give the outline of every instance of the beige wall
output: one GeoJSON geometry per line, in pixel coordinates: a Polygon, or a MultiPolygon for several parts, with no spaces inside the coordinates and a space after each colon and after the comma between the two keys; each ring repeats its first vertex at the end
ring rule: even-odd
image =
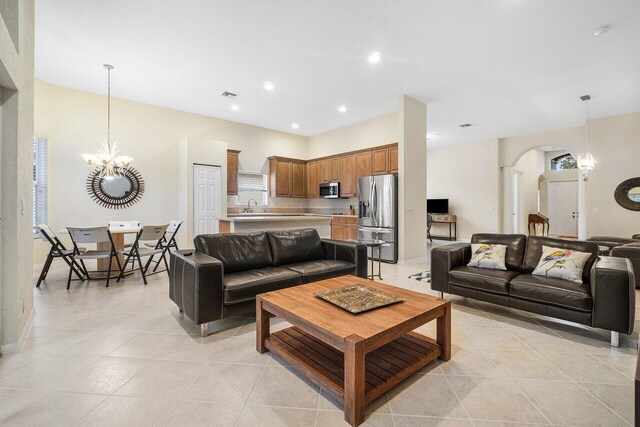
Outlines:
{"type": "MultiPolygon", "coordinates": [[[[587,224],[583,236],[604,235],[628,237],[640,231],[640,212],[623,209],[615,202],[613,194],[618,184],[627,179],[640,176],[638,161],[640,157],[640,112],[590,120],[592,140],[589,149],[593,154],[596,162],[595,169],[588,174],[588,182],[578,181],[581,187],[584,183],[585,201],[581,216],[587,224]]],[[[499,200],[502,206],[502,190],[493,184],[494,176],[492,164],[498,167],[513,167],[523,155],[533,148],[551,145],[564,148],[574,156],[585,151],[585,140],[586,128],[582,126],[537,134],[499,139],[497,150],[491,155],[489,151],[477,150],[484,142],[472,142],[429,150],[428,168],[428,195],[434,198],[446,197],[458,200],[469,194],[481,194],[489,200],[499,200]],[[479,185],[478,180],[491,182],[489,186],[479,185]],[[474,170],[473,174],[463,174],[467,170],[474,170]]],[[[462,238],[467,237],[476,232],[486,231],[500,214],[496,208],[496,215],[487,215],[487,203],[476,212],[477,217],[485,219],[481,222],[460,222],[462,238]]],[[[548,180],[579,179],[577,172],[552,173],[548,170],[545,174],[548,180]]],[[[458,213],[459,206],[452,201],[452,211],[458,213]]],[[[468,221],[459,217],[459,221],[468,221]]]]}
{"type": "MultiPolygon", "coordinates": [[[[499,198],[500,184],[500,169],[498,165],[498,140],[488,140],[447,146],[428,150],[427,162],[427,192],[428,198],[449,198],[450,212],[457,215],[459,239],[469,239],[473,233],[482,232],[499,232],[500,228],[500,202],[499,198]]],[[[449,232],[441,225],[433,225],[432,234],[437,235],[445,235],[449,232]]]]}
{"type": "MultiPolygon", "coordinates": [[[[95,152],[106,133],[106,97],[52,85],[41,81],[36,81],[35,130],[37,135],[47,137],[49,144],[49,222],[54,231],[69,225],[103,225],[109,220],[140,220],[144,223],[161,223],[179,217],[179,142],[187,137],[226,142],[229,148],[241,150],[240,159],[241,168],[264,170],[266,155],[285,155],[307,158],[307,138],[267,129],[115,98],[112,99],[112,135],[120,144],[121,152],[134,158],[133,166],[142,174],[146,188],[142,199],[130,208],[119,210],[105,209],[91,200],[85,189],[85,182],[89,171],[82,161],[81,154],[95,152]]],[[[36,240],[36,266],[44,261],[46,245],[36,240]]],[[[196,155],[192,161],[199,161],[196,155]]]]}
{"type": "Polygon", "coordinates": [[[587,235],[609,235],[627,237],[640,232],[640,212],[627,210],[618,205],[614,198],[614,191],[621,182],[627,179],[640,176],[640,113],[629,114],[593,120],[591,124],[592,142],[590,147],[596,162],[594,170],[590,172],[586,183],[587,235]]]}
{"type": "Polygon", "coordinates": [[[309,141],[308,158],[316,158],[365,148],[393,143],[397,141],[398,135],[397,113],[396,112],[374,118],[309,137],[309,141]]]}
{"type": "Polygon", "coordinates": [[[0,128],[0,213],[2,231],[0,235],[0,353],[20,350],[29,331],[33,310],[32,277],[31,271],[32,259],[32,213],[31,209],[32,187],[32,169],[33,108],[34,0],[3,0],[0,9],[0,100],[2,118],[0,128]]]}
{"type": "Polygon", "coordinates": [[[427,141],[426,137],[427,125],[427,112],[426,105],[403,94],[398,100],[397,126],[398,132],[398,222],[399,247],[398,256],[400,261],[410,261],[424,258],[427,254],[426,233],[426,205],[427,183],[427,141]]]}

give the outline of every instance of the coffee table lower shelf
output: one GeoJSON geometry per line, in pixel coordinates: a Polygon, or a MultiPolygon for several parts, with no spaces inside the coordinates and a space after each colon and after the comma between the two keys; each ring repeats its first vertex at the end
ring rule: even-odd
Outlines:
{"type": "MultiPolygon", "coordinates": [[[[265,339],[265,347],[271,351],[340,401],[344,403],[344,354],[330,346],[295,327],[291,327],[273,333],[265,339]]],[[[370,403],[411,375],[439,357],[442,349],[433,339],[412,332],[366,354],[365,359],[365,402],[370,403]]]]}

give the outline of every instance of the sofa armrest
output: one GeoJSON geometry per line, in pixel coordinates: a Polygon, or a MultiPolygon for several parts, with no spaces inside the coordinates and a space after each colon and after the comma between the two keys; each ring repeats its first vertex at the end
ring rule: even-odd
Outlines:
{"type": "Polygon", "coordinates": [[[432,290],[449,293],[449,271],[456,267],[465,265],[469,262],[471,255],[471,245],[467,243],[457,243],[444,246],[434,247],[431,252],[431,286],[432,290]]]}
{"type": "Polygon", "coordinates": [[[223,293],[223,265],[221,261],[205,254],[194,250],[180,250],[171,252],[170,287],[170,297],[184,313],[187,317],[199,325],[222,318],[223,293]],[[187,256],[189,252],[193,253],[187,256]]]}
{"type": "Polygon", "coordinates": [[[322,239],[322,242],[325,252],[326,259],[330,259],[346,261],[355,264],[356,268],[355,274],[360,277],[367,278],[368,272],[367,253],[367,249],[365,245],[354,242],[329,239],[322,239]]]}
{"type": "Polygon", "coordinates": [[[593,315],[592,326],[626,334],[630,334],[634,329],[635,306],[635,284],[633,268],[631,262],[625,258],[607,257],[601,257],[596,260],[591,270],[590,279],[591,292],[593,300],[593,315]]]}

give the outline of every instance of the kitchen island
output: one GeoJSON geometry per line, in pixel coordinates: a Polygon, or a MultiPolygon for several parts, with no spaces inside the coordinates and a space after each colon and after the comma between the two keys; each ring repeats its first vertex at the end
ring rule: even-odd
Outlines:
{"type": "Polygon", "coordinates": [[[270,231],[291,230],[307,228],[313,228],[317,230],[321,238],[331,238],[332,215],[312,214],[287,215],[277,214],[245,214],[236,216],[232,215],[219,219],[219,233],[246,233],[260,231],[270,231]]]}

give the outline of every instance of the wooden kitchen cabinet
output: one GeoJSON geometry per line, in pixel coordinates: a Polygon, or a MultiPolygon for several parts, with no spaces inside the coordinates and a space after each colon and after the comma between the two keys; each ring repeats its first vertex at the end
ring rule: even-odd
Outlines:
{"type": "Polygon", "coordinates": [[[305,197],[305,161],[290,161],[291,167],[291,185],[290,183],[291,191],[291,197],[305,197]]]}
{"type": "Polygon", "coordinates": [[[366,151],[355,154],[355,160],[356,178],[373,175],[371,159],[372,155],[371,151],[366,151]]]}
{"type": "Polygon", "coordinates": [[[388,170],[389,168],[389,173],[397,173],[398,171],[398,148],[396,145],[395,147],[391,147],[387,150],[389,150],[389,163],[388,170]]]}
{"type": "Polygon", "coordinates": [[[389,170],[389,161],[388,163],[389,155],[389,148],[383,148],[381,149],[377,149],[372,151],[372,169],[373,175],[387,174],[389,170]]]}
{"type": "Polygon", "coordinates": [[[344,217],[334,216],[332,220],[331,238],[337,240],[358,240],[358,218],[354,217],[344,217]]]}
{"type": "Polygon", "coordinates": [[[306,176],[307,186],[307,190],[306,197],[319,197],[320,171],[320,163],[315,161],[307,163],[307,171],[306,176]]]}
{"type": "Polygon", "coordinates": [[[341,164],[340,171],[340,175],[339,179],[341,196],[348,197],[357,196],[357,187],[356,164],[356,155],[346,155],[339,159],[341,164]]]}
{"type": "Polygon", "coordinates": [[[232,150],[228,149],[227,152],[227,195],[238,195],[238,181],[239,159],[239,155],[240,151],[236,150],[232,150]]]}
{"type": "Polygon", "coordinates": [[[334,157],[330,159],[331,169],[331,174],[330,181],[335,182],[339,182],[341,178],[341,172],[342,166],[340,157],[334,157]]]}
{"type": "Polygon", "coordinates": [[[330,182],[331,180],[331,176],[332,172],[331,167],[331,159],[324,159],[319,162],[320,168],[320,182],[323,183],[330,182]]]}
{"type": "Polygon", "coordinates": [[[271,197],[305,197],[305,161],[296,159],[277,157],[269,157],[269,193],[271,197]]]}

